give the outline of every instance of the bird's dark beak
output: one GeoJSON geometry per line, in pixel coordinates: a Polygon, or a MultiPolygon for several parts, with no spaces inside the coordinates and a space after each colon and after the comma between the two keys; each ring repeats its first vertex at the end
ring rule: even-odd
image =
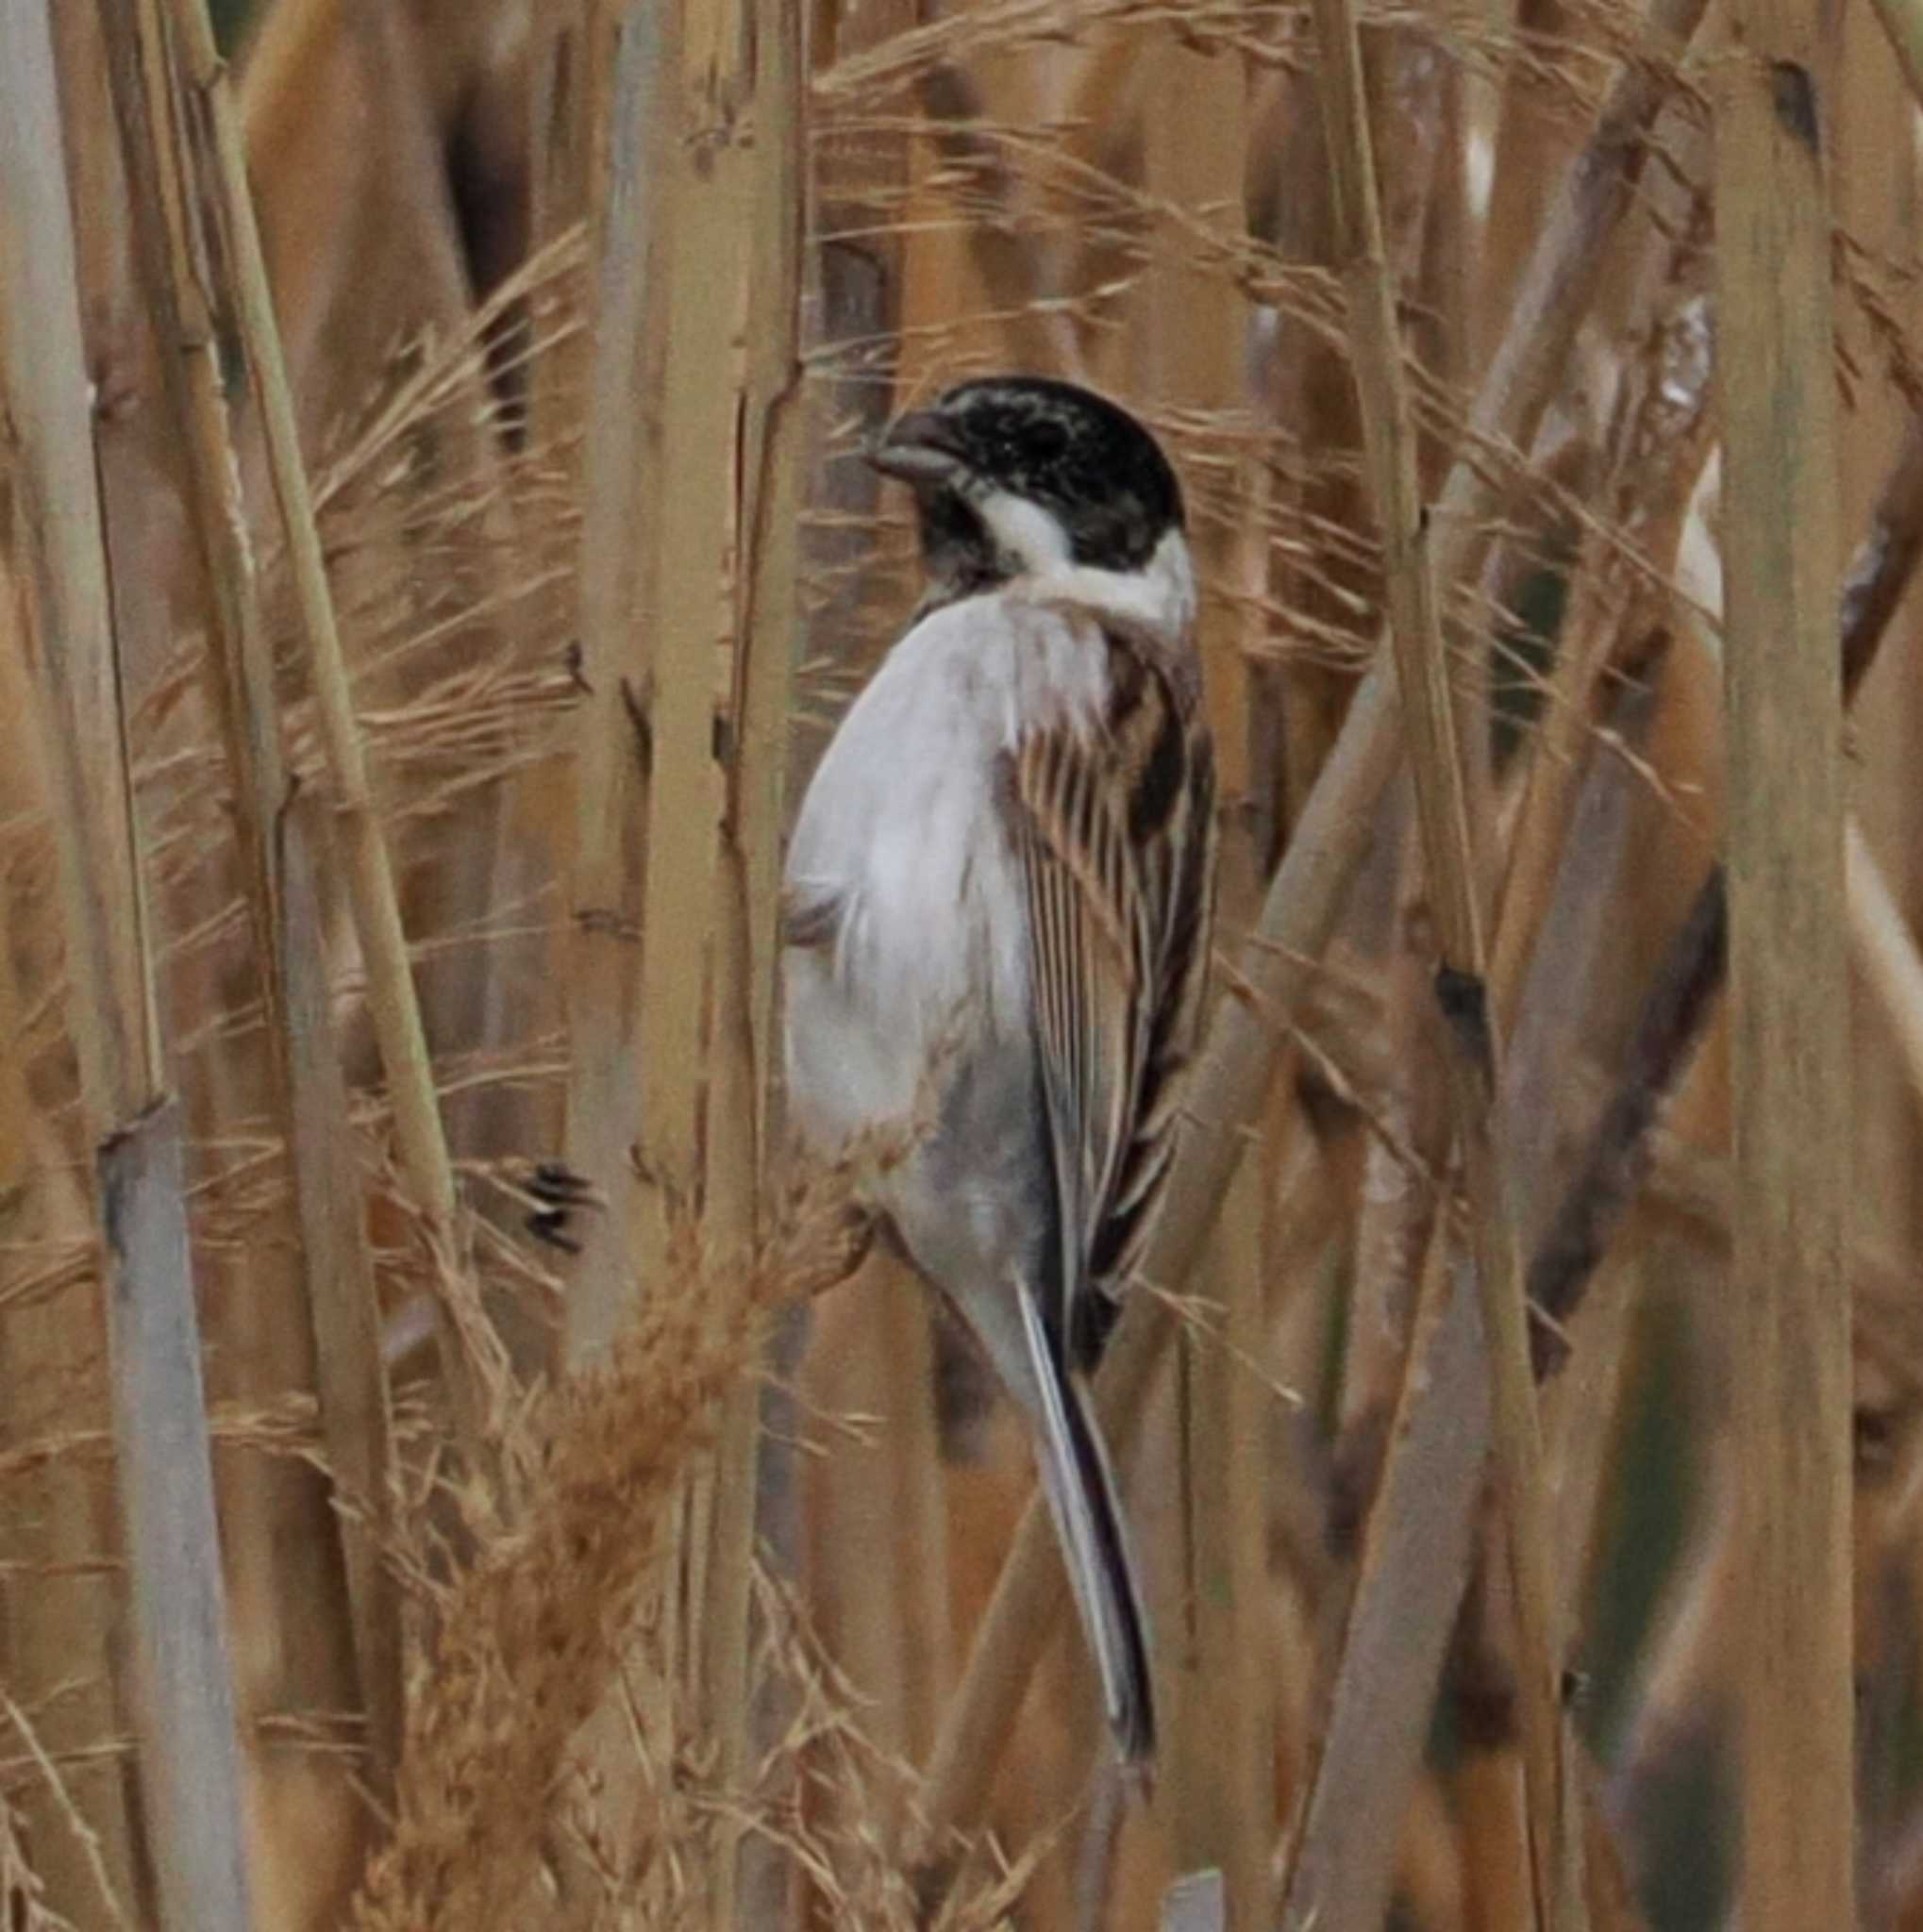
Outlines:
{"type": "Polygon", "coordinates": [[[867,454],[867,461],[881,474],[921,487],[953,483],[967,468],[966,454],[949,421],[937,410],[913,410],[899,417],[867,454]]]}

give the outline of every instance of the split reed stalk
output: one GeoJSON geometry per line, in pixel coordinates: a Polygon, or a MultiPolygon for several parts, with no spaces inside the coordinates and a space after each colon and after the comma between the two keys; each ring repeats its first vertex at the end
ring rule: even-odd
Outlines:
{"type": "MultiPolygon", "coordinates": [[[[597,188],[595,334],[588,390],[579,581],[583,681],[588,691],[577,743],[566,1017],[570,1064],[564,1112],[567,1162],[608,1192],[608,1227],[572,1265],[560,1349],[562,1366],[576,1373],[601,1358],[637,1313],[636,1238],[640,1190],[632,1160],[642,1134],[641,940],[654,778],[653,726],[642,706],[652,686],[657,547],[647,538],[661,448],[660,398],[666,379],[670,162],[680,130],[678,8],[665,6],[631,9],[619,25],[609,108],[608,176],[597,188]]],[[[612,1796],[603,1813],[621,1824],[632,1809],[636,1774],[626,1716],[611,1698],[595,1711],[577,1748],[612,1796]]],[[[660,1662],[630,1638],[649,1751],[664,1753],[667,1720],[660,1662]]],[[[593,1877],[563,1867],[563,1899],[593,1898],[593,1877]]],[[[685,942],[698,954],[699,934],[680,925],[685,942]]]]}
{"type": "Polygon", "coordinates": [[[171,1932],[245,1932],[251,1921],[234,1704],[187,1219],[180,1110],[168,1094],[153,984],[80,322],[73,223],[64,176],[49,9],[24,3],[0,15],[0,370],[17,452],[13,484],[30,570],[46,766],[51,774],[66,921],[71,1010],[107,1259],[103,1282],[134,1674],[142,1804],[162,1924],[171,1932]]]}
{"type": "MultiPolygon", "coordinates": [[[[803,176],[801,16],[788,1],[685,5],[627,26],[617,90],[603,354],[595,392],[621,391],[629,449],[590,443],[589,488],[605,463],[633,521],[616,529],[593,515],[583,540],[590,684],[609,694],[591,736],[578,800],[580,881],[598,902],[636,908],[638,946],[583,936],[575,1000],[577,1083],[570,1142],[627,1159],[608,1126],[632,1117],[638,1186],[616,1190],[627,1241],[585,1274],[570,1341],[577,1357],[615,1332],[640,1296],[664,1292],[675,1251],[696,1226],[718,1254],[746,1252],[755,1238],[775,1027],[774,966],[789,688],[796,625],[800,457],[806,442],[797,386],[803,176]],[[640,1090],[638,1103],[606,1088],[611,1072],[640,1090]]],[[[749,1761],[747,1656],[760,1391],[748,1378],[728,1392],[715,1459],[692,1478],[678,1574],[666,1585],[698,1724],[719,1745],[717,1774],[727,1784],[749,1761]]],[[[733,1916],[735,1827],[717,1827],[706,1907],[718,1924],[733,1916]]]]}
{"type": "MultiPolygon", "coordinates": [[[[661,225],[644,245],[662,265],[662,326],[666,330],[661,387],[646,399],[656,428],[653,478],[674,477],[674,488],[645,490],[633,539],[645,559],[638,718],[647,736],[646,862],[642,883],[637,1048],[644,1072],[636,1158],[639,1182],[630,1259],[644,1301],[670,1279],[671,1256],[697,1224],[708,1230],[708,1139],[703,1126],[711,1092],[711,994],[731,1003],[716,1008],[732,1038],[747,1020],[751,998],[741,905],[728,903],[717,834],[723,808],[716,731],[733,727],[720,711],[737,608],[737,432],[745,406],[745,331],[755,157],[735,110],[753,97],[747,0],[680,0],[664,8],[665,109],[677,132],[652,211],[661,225]]],[[[722,1520],[752,1490],[752,1465],[742,1466],[742,1431],[753,1429],[752,1404],[736,1395],[731,1422],[735,1460],[703,1459],[689,1470],[679,1547],[662,1577],[668,1670],[680,1672],[704,1731],[710,1692],[726,1692],[729,1661],[720,1654],[730,1638],[708,1622],[727,1578],[713,1578],[714,1558],[735,1549],[722,1520]]],[[[724,1138],[713,1148],[734,1171],[723,1181],[724,1199],[745,1208],[741,1168],[752,1169],[753,1124],[717,1112],[705,1124],[724,1138]]],[[[717,1908],[719,1868],[710,1868],[704,1910],[717,1908]]],[[[732,1243],[740,1228],[712,1231],[732,1243]]]]}
{"type": "Polygon", "coordinates": [[[567,1023],[571,1047],[565,1143],[570,1165],[609,1191],[610,1239],[591,1242],[571,1271],[561,1352],[565,1363],[576,1366],[603,1350],[633,1309],[634,1291],[629,1224],[635,1208],[628,1154],[641,1131],[639,966],[652,745],[638,707],[647,688],[654,552],[636,541],[657,462],[656,398],[664,381],[666,281],[661,201],[675,132],[673,9],[651,7],[629,12],[620,28],[596,253],[596,342],[588,394],[579,579],[582,675],[590,695],[582,709],[577,764],[567,1023]]]}
{"type": "Polygon", "coordinates": [[[1843,687],[1833,645],[1839,558],[1830,216],[1823,149],[1833,68],[1823,22],[1794,0],[1735,0],[1716,100],[1716,200],[1725,580],[1730,1002],[1735,1184],[1730,1370],[1739,1468],[1741,1910],[1751,1932],[1854,1922],[1851,1356],[1845,1256],[1852,1129],[1843,850],[1843,687]]]}
{"type": "MultiPolygon", "coordinates": [[[[803,245],[808,211],[804,21],[798,0],[757,0],[753,11],[755,135],[746,191],[742,403],[733,452],[734,636],[719,851],[705,1210],[711,1243],[725,1255],[748,1249],[760,1233],[778,1052],[777,968],[791,693],[799,642],[802,471],[811,440],[800,371],[803,245]]],[[[701,1623],[700,1723],[714,1744],[721,1790],[738,1792],[754,1758],[750,1606],[754,1578],[761,1389],[758,1378],[744,1375],[725,1395],[716,1453],[711,1541],[701,1623]]],[[[717,1824],[710,1889],[711,1920],[719,1932],[737,1923],[739,1828],[717,1824]]]]}
{"type": "MultiPolygon", "coordinates": [[[[97,1905],[109,1916],[143,1907],[135,1790],[115,1766],[63,1778],[57,1767],[101,1736],[127,1734],[124,1675],[115,1663],[124,1625],[117,1579],[99,1569],[113,1513],[111,1469],[50,1457],[37,1474],[10,1484],[0,1522],[0,1593],[4,1593],[4,1663],[15,1732],[30,1724],[39,1774],[13,1797],[51,1907],[75,1920],[97,1905]]],[[[108,1396],[93,1321],[95,1210],[86,1168],[85,1125],[63,1105],[56,1114],[33,1078],[35,1018],[58,985],[63,914],[57,871],[39,863],[23,869],[16,847],[0,867],[7,901],[0,997],[6,1125],[0,1132],[0,1228],[8,1251],[0,1278],[0,1363],[8,1451],[81,1419],[106,1430],[108,1396]],[[61,1293],[32,1295],[38,1244],[52,1241],[80,1258],[61,1293]]],[[[0,714],[11,722],[0,775],[0,810],[12,818],[49,809],[25,554],[19,493],[0,484],[0,530],[8,533],[0,572],[0,714]]],[[[10,433],[0,471],[14,461],[10,433]]]]}

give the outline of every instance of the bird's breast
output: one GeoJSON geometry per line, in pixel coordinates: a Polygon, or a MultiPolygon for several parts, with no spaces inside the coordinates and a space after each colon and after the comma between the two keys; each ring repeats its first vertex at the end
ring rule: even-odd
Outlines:
{"type": "Polygon", "coordinates": [[[1097,631],[1088,638],[1061,619],[984,596],[931,612],[902,641],[847,714],[810,784],[789,848],[790,892],[835,907],[831,939],[786,954],[790,1108],[807,1139],[827,1146],[917,1115],[966,1058],[1028,1037],[1027,898],[1003,805],[1008,757],[1027,727],[1079,714],[1097,717],[1106,696],[1106,656],[1097,631]]]}

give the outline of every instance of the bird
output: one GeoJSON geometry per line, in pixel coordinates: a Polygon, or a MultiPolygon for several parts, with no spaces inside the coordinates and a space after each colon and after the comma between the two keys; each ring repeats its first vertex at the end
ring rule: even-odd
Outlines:
{"type": "Polygon", "coordinates": [[[963,1320],[1024,1418],[1120,1757],[1135,1766],[1153,1762],[1155,1721],[1146,1614],[1110,1460],[1090,1402],[1089,1378],[1167,1191],[1184,1078],[1201,1030],[1213,911],[1214,774],[1195,636],[1198,599],[1179,476],[1150,431],[1115,402],[1062,379],[1012,373],[966,380],[894,420],[867,458],[912,491],[926,589],[905,630],[841,721],[808,785],[791,837],[780,896],[787,1105],[802,1150],[847,1165],[864,1208],[963,1320]]]}

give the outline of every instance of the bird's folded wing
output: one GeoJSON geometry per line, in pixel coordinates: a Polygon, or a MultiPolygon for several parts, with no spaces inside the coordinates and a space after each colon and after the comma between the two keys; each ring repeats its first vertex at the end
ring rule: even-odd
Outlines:
{"type": "Polygon", "coordinates": [[[1028,733],[1013,756],[1013,827],[1027,884],[1032,1005],[1054,1156],[1062,1241],[1062,1307],[1048,1317],[1073,1357],[1086,1362],[1107,1326],[1096,1294],[1119,1292],[1139,1255],[1174,1150],[1174,1075],[1192,1047],[1204,994],[1213,781],[1206,739],[1173,679],[1124,646],[1112,647],[1112,703],[1096,726],[1059,724],[1028,733]]]}

